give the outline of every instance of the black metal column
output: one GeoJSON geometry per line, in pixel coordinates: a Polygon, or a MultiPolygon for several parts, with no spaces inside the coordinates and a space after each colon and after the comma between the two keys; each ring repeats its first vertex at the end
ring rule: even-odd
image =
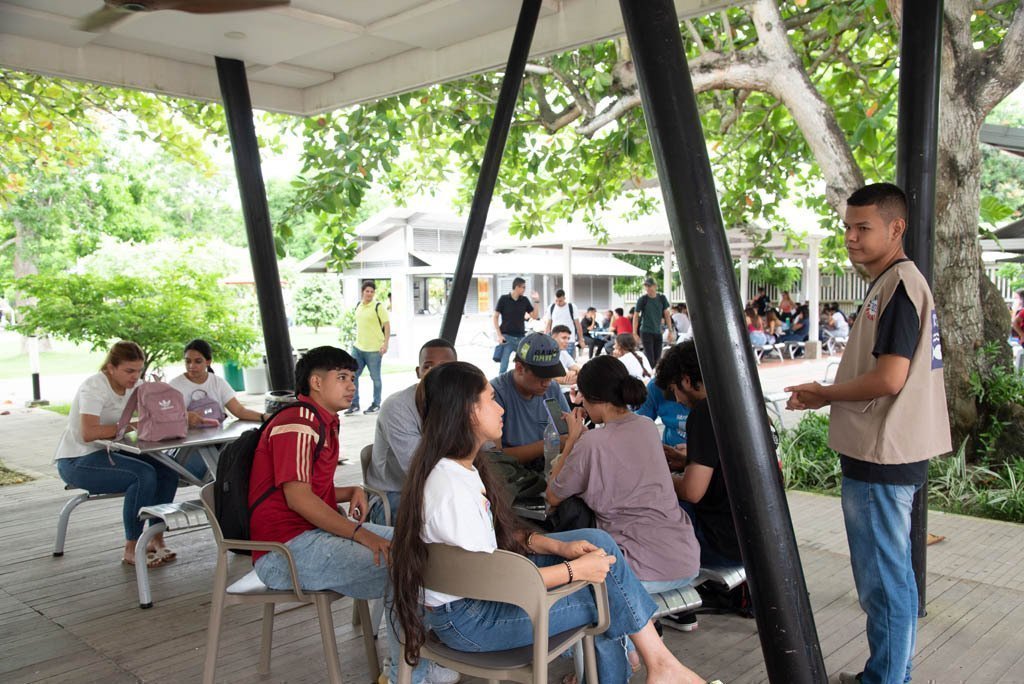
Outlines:
{"type": "MultiPolygon", "coordinates": [[[[940,71],[943,0],[903,0],[901,31],[899,102],[897,138],[897,182],[906,192],[908,200],[908,224],[904,239],[905,250],[930,284],[933,279],[933,265],[940,71]]],[[[911,526],[912,559],[918,590],[920,618],[926,616],[927,518],[928,487],[927,481],[914,498],[911,526]]]]}
{"type": "Polygon", "coordinates": [[[497,104],[468,218],[465,232],[441,328],[440,337],[454,344],[457,336],[466,301],[473,270],[478,253],[503,154],[541,5],[541,0],[523,0],[497,104]]]}
{"type": "Polygon", "coordinates": [[[239,60],[217,57],[216,65],[226,116],[245,222],[261,319],[271,386],[272,390],[293,390],[295,382],[292,352],[280,282],[274,239],[261,169],[258,143],[254,128],[252,108],[244,63],[239,60]]]}
{"type": "Polygon", "coordinates": [[[632,52],[672,236],[694,324],[695,338],[735,522],[754,606],[769,681],[779,684],[826,683],[827,678],[769,426],[749,339],[737,304],[740,300],[693,88],[672,0],[619,0],[632,52]]]}

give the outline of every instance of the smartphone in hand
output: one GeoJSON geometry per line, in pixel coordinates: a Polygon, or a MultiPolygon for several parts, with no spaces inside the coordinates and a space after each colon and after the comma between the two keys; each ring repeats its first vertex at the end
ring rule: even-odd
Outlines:
{"type": "Polygon", "coordinates": [[[557,430],[560,435],[566,435],[568,432],[568,425],[563,415],[560,403],[557,398],[545,399],[545,405],[549,414],[552,419],[557,430]]]}

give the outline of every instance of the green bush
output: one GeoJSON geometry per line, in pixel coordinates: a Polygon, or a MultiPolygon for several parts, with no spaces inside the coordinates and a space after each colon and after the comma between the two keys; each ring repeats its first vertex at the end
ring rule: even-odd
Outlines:
{"type": "MultiPolygon", "coordinates": [[[[929,466],[929,507],[948,512],[1014,522],[1024,522],[1024,459],[1014,458],[1004,463],[974,466],[966,461],[966,440],[952,457],[932,459],[929,466]]],[[[838,454],[827,446],[829,418],[826,414],[807,413],[795,428],[783,431],[780,439],[779,454],[782,461],[784,478],[787,488],[821,492],[839,495],[842,477],[838,454]]]]}
{"type": "Polygon", "coordinates": [[[779,454],[782,461],[784,480],[787,487],[815,491],[827,491],[840,488],[842,478],[838,454],[828,446],[829,417],[824,414],[809,412],[803,416],[796,428],[783,431],[780,437],[779,454]]]}

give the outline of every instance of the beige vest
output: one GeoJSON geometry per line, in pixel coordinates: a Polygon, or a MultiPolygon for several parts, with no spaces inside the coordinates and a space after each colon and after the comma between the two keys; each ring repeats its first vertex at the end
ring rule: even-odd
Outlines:
{"type": "Polygon", "coordinates": [[[866,401],[834,401],[831,410],[829,446],[842,454],[860,460],[882,464],[901,464],[921,461],[951,451],[951,441],[943,377],[941,347],[935,306],[928,284],[912,261],[903,261],[892,266],[877,279],[866,296],[860,314],[855,321],[836,376],[836,384],[850,380],[874,369],[877,362],[872,353],[876,338],[879,319],[901,280],[920,317],[919,339],[910,366],[906,383],[898,394],[866,401]]]}

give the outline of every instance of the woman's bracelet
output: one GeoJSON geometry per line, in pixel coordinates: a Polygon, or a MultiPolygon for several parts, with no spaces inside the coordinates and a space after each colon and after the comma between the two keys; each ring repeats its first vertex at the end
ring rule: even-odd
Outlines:
{"type": "Polygon", "coordinates": [[[526,539],[526,548],[529,550],[533,550],[532,544],[532,540],[534,536],[538,534],[538,532],[534,531],[529,533],[526,539]]]}
{"type": "Polygon", "coordinates": [[[359,530],[363,527],[363,523],[361,522],[356,525],[350,538],[353,541],[355,541],[355,537],[359,530]]]}
{"type": "Polygon", "coordinates": [[[572,583],[574,580],[574,573],[570,563],[567,559],[566,561],[563,561],[567,569],[568,573],[568,583],[572,583]]]}

